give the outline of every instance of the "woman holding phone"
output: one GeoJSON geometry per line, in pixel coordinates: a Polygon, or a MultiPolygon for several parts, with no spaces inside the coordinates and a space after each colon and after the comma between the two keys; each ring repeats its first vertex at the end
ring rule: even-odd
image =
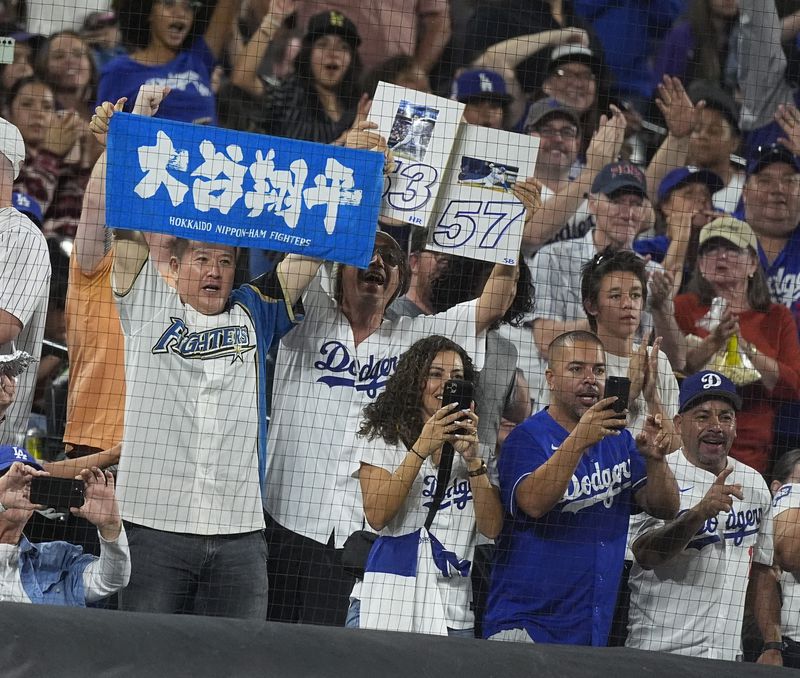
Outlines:
{"type": "Polygon", "coordinates": [[[381,570],[398,564],[403,545],[410,537],[416,550],[416,575],[400,589],[383,574],[383,585],[391,585],[398,595],[381,595],[381,583],[368,575],[354,587],[346,626],[445,634],[454,636],[474,637],[474,618],[471,609],[472,590],[469,571],[479,533],[492,540],[500,532],[503,516],[496,482],[491,480],[485,462],[480,458],[477,431],[478,417],[472,408],[459,410],[457,403],[441,406],[447,380],[457,379],[472,383],[475,369],[470,358],[459,345],[439,335],[417,341],[400,359],[384,390],[365,410],[354,459],[360,460],[356,474],[361,484],[365,518],[380,537],[372,549],[371,560],[381,551],[381,570]],[[448,442],[454,449],[452,469],[446,490],[429,530],[420,530],[425,524],[437,483],[437,473],[443,449],[448,442]],[[444,569],[453,575],[445,576],[440,569],[443,562],[458,563],[458,566],[444,569]],[[386,562],[387,556],[397,549],[398,562],[386,562]],[[431,556],[433,543],[444,548],[432,550],[445,560],[431,556]]]}

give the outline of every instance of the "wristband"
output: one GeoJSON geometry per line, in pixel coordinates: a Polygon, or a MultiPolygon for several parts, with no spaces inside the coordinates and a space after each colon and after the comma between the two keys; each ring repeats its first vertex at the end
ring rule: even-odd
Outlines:
{"type": "Polygon", "coordinates": [[[783,641],[772,641],[768,642],[765,642],[762,647],[762,653],[771,650],[777,650],[782,652],[787,649],[787,644],[783,641]]]}
{"type": "Polygon", "coordinates": [[[485,462],[481,461],[481,466],[477,469],[472,471],[468,471],[468,477],[472,478],[487,474],[488,470],[485,462]]]}
{"type": "Polygon", "coordinates": [[[427,459],[424,457],[420,454],[419,454],[413,447],[409,450],[413,453],[424,462],[427,459]]]}

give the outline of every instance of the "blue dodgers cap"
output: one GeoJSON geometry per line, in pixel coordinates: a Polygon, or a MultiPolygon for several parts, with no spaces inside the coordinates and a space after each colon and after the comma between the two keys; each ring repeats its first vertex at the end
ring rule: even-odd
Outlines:
{"type": "Polygon", "coordinates": [[[706,185],[712,195],[716,192],[724,188],[724,181],[715,173],[709,170],[691,166],[684,166],[671,171],[662,180],[658,188],[657,200],[662,203],[669,195],[673,191],[684,186],[694,183],[698,183],[706,185]]]}
{"type": "Polygon", "coordinates": [[[37,226],[41,227],[43,222],[43,216],[40,204],[27,194],[16,191],[12,193],[12,203],[13,207],[30,218],[37,226]]]}
{"type": "Polygon", "coordinates": [[[719,399],[727,401],[737,410],[741,409],[741,399],[737,392],[736,387],[731,380],[719,373],[708,370],[703,370],[684,379],[680,387],[679,404],[679,413],[682,413],[706,400],[713,399],[719,399]]]}
{"type": "Polygon", "coordinates": [[[23,448],[15,446],[4,445],[0,447],[0,472],[7,470],[14,462],[21,462],[31,466],[39,470],[43,470],[37,461],[23,448]]]}
{"type": "Polygon", "coordinates": [[[623,189],[647,198],[647,187],[645,174],[639,167],[629,162],[614,162],[606,165],[595,177],[591,187],[591,193],[609,195],[623,189]]]}
{"type": "Polygon", "coordinates": [[[774,143],[766,146],[759,146],[753,155],[749,158],[746,170],[748,176],[755,175],[768,166],[775,163],[785,163],[791,166],[796,172],[800,173],[800,162],[796,156],[784,146],[778,143],[774,143]]]}
{"type": "Polygon", "coordinates": [[[508,92],[504,78],[497,72],[486,69],[471,69],[463,72],[453,81],[451,98],[463,103],[473,100],[482,100],[495,101],[501,104],[509,103],[512,98],[508,92]]]}

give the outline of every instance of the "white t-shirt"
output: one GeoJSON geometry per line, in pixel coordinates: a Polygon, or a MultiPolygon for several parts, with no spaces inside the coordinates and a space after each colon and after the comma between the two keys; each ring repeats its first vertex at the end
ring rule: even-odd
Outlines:
{"type": "MultiPolygon", "coordinates": [[[[679,387],[670,363],[665,354],[659,350],[658,363],[658,378],[657,389],[662,405],[664,417],[671,420],[678,413],[679,405],[679,387]]],[[[629,412],[627,428],[634,438],[643,431],[647,413],[647,407],[644,396],[641,392],[633,403],[629,403],[629,412]]],[[[630,358],[615,355],[605,351],[607,376],[627,377],[630,362],[630,358]]],[[[633,344],[633,352],[638,351],[639,345],[633,344]]]]}
{"type": "MultiPolygon", "coordinates": [[[[683,550],[665,564],[648,571],[644,570],[634,561],[629,580],[631,593],[627,647],[659,651],[713,659],[734,660],[741,655],[741,629],[750,568],[753,561],[771,567],[773,558],[771,497],[763,478],[757,471],[729,457],[728,466],[734,470],[725,483],[742,485],[744,500],[734,498],[731,512],[708,520],[683,550]]],[[[681,449],[666,457],[678,483],[682,512],[697,505],[715,480],[714,475],[690,463],[681,449]]],[[[631,544],[640,536],[664,525],[664,522],[642,513],[631,521],[631,544]]]]}
{"type": "MultiPolygon", "coordinates": [[[[478,538],[475,516],[474,503],[470,487],[467,464],[457,452],[454,457],[449,485],[431,526],[430,531],[446,549],[453,552],[459,559],[472,562],[478,538]]],[[[423,464],[413,483],[406,499],[396,516],[378,533],[382,536],[400,536],[412,533],[424,525],[429,509],[429,504],[436,490],[438,470],[429,457],[423,464]]],[[[474,615],[471,608],[472,590],[470,577],[452,576],[437,576],[437,583],[448,627],[455,629],[465,629],[474,627],[474,615]]],[[[353,457],[359,461],[351,476],[357,479],[361,462],[384,469],[392,474],[409,452],[402,444],[390,445],[382,437],[371,441],[358,437],[353,457]]],[[[357,582],[351,594],[352,598],[360,599],[361,582],[357,582]]],[[[490,471],[490,481],[497,487],[496,468],[490,471]]]]}
{"type": "Polygon", "coordinates": [[[713,194],[712,198],[713,206],[728,213],[733,213],[739,204],[746,179],[745,172],[734,172],[728,184],[718,191],[713,194]]]}
{"type": "Polygon", "coordinates": [[[325,545],[334,532],[336,548],[340,548],[351,533],[362,528],[363,510],[358,482],[353,478],[355,437],[361,423],[363,407],[374,399],[394,372],[400,355],[418,340],[436,334],[447,336],[463,347],[480,370],[485,350],[485,333],[476,338],[476,301],[462,303],[441,314],[387,321],[356,347],[350,324],[333,298],[324,291],[318,275],[303,296],[304,320],[282,339],[276,360],[269,434],[266,504],[267,513],[284,527],[325,545]]]}
{"type": "MultiPolygon", "coordinates": [[[[0,208],[0,307],[20,321],[23,327],[13,345],[14,349],[26,351],[38,360],[41,354],[50,286],[51,267],[46,240],[40,230],[25,216],[12,207],[0,208]]],[[[33,400],[37,373],[37,363],[33,363],[27,370],[17,377],[16,395],[14,401],[6,412],[6,419],[0,426],[0,444],[24,446],[27,426],[33,400]]],[[[1,353],[11,353],[12,342],[0,346],[1,353]]]]}
{"type": "Polygon", "coordinates": [[[128,293],[116,297],[125,341],[126,398],[123,443],[117,487],[123,518],[136,524],[165,531],[205,535],[246,533],[264,528],[259,477],[259,349],[253,310],[233,302],[224,313],[208,316],[181,302],[178,292],[165,283],[149,258],[128,293]]]}
{"type": "MultiPolygon", "coordinates": [[[[800,573],[783,571],[780,579],[782,594],[781,621],[782,634],[796,641],[800,639],[800,573]]],[[[800,484],[790,483],[782,486],[775,494],[773,500],[773,519],[789,509],[800,509],[800,484]]]]}

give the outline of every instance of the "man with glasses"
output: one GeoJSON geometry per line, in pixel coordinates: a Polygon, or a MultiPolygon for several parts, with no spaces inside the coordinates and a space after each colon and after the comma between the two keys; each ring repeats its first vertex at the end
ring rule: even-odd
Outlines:
{"type": "MultiPolygon", "coordinates": [[[[792,312],[800,333],[800,225],[800,160],[789,149],[779,143],[758,148],[747,167],[747,178],[743,192],[744,218],[757,236],[760,262],[766,275],[772,301],[787,306],[792,312]]],[[[776,425],[776,450],[787,450],[800,444],[797,422],[800,417],[800,406],[797,402],[783,404],[776,425]]]]}
{"type": "Polygon", "coordinates": [[[349,535],[365,526],[358,480],[351,476],[356,433],[359,429],[363,406],[373,401],[395,369],[400,355],[419,339],[434,334],[448,336],[469,352],[479,369],[483,365],[486,328],[505,313],[515,294],[517,268],[496,264],[479,297],[437,315],[385,320],[386,307],[409,289],[410,270],[405,254],[390,235],[379,231],[370,265],[364,269],[338,265],[330,276],[320,275],[303,296],[304,321],[282,339],[277,355],[270,427],[266,501],[270,583],[269,620],[343,626],[354,580],[341,566],[341,548],[349,535]]]}
{"type": "Polygon", "coordinates": [[[773,557],[771,495],[761,474],[728,455],[736,437],[738,411],[743,404],[735,386],[727,377],[712,371],[700,371],[685,380],[680,388],[679,413],[673,418],[683,446],[665,458],[678,483],[682,510],[674,520],[664,521],[641,514],[632,518],[630,540],[635,560],[629,582],[631,590],[628,647],[723,660],[742,660],[741,634],[746,594],[750,594],[755,617],[764,641],[759,663],[781,664],[781,642],[777,588],[771,569],[773,557]]]}
{"type": "MultiPolygon", "coordinates": [[[[606,165],[593,181],[588,206],[596,224],[596,228],[580,238],[553,243],[542,248],[533,259],[533,280],[536,293],[536,305],[533,323],[533,337],[540,352],[544,356],[550,342],[558,335],[573,330],[589,330],[589,324],[582,306],[580,295],[581,266],[608,246],[617,249],[631,249],[636,236],[645,226],[648,207],[646,203],[647,191],[644,173],[633,164],[616,162],[606,165]]],[[[649,329],[652,325],[651,314],[643,313],[642,326],[649,329]]],[[[660,265],[648,261],[648,271],[662,270],[660,265]]]]}

